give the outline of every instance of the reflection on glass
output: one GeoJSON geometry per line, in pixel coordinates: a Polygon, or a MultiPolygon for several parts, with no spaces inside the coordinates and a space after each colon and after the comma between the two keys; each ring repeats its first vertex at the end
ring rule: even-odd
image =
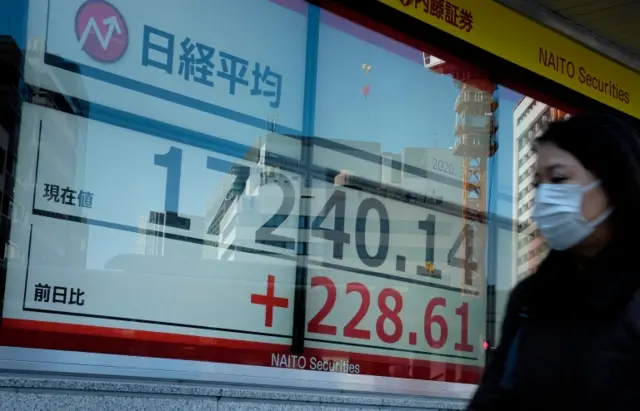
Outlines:
{"type": "Polygon", "coordinates": [[[514,138],[517,143],[517,164],[514,175],[517,179],[514,183],[514,198],[518,198],[514,205],[514,218],[518,223],[517,248],[517,259],[514,259],[514,266],[513,271],[519,280],[533,273],[546,255],[548,249],[531,219],[534,205],[534,195],[535,153],[532,146],[532,140],[544,130],[550,122],[565,119],[569,114],[527,97],[519,102],[514,111],[514,138]]]}
{"type": "Polygon", "coordinates": [[[302,1],[256,0],[252,11],[231,0],[200,5],[204,11],[193,18],[180,5],[142,14],[140,3],[116,0],[98,5],[76,0],[47,14],[42,1],[30,2],[27,60],[23,80],[36,90],[34,99],[21,105],[21,125],[15,166],[10,235],[6,248],[7,278],[0,343],[4,345],[244,364],[268,367],[468,383],[477,383],[485,361],[485,347],[495,341],[505,296],[517,280],[533,269],[546,251],[530,220],[533,193],[531,140],[549,121],[565,114],[492,83],[484,73],[427,54],[302,1]],[[227,36],[241,16],[265,36],[227,36]],[[53,24],[75,23],[78,35],[47,30],[53,24]],[[111,28],[117,42],[112,51],[103,31],[111,28]],[[221,25],[208,24],[210,15],[220,16],[221,25]],[[174,24],[178,15],[187,23],[174,24]]]}

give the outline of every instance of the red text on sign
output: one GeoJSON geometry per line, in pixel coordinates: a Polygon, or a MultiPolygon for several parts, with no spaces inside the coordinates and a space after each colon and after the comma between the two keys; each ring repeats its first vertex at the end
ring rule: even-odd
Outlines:
{"type": "Polygon", "coordinates": [[[366,315],[369,307],[371,298],[368,290],[363,284],[351,282],[347,284],[346,290],[347,294],[358,293],[361,297],[361,303],[359,308],[354,316],[346,325],[344,329],[344,334],[346,337],[363,339],[370,339],[371,333],[369,330],[361,329],[357,328],[366,315]]]}
{"type": "Polygon", "coordinates": [[[266,295],[254,294],[251,295],[251,304],[265,305],[265,327],[273,327],[273,318],[274,308],[288,308],[289,304],[289,299],[275,296],[275,276],[269,274],[267,280],[267,291],[266,295]]]}
{"type": "MultiPolygon", "coordinates": [[[[380,314],[376,320],[375,333],[383,343],[392,344],[399,342],[405,335],[405,328],[402,320],[403,296],[399,291],[391,288],[383,288],[378,294],[376,300],[380,314]]],[[[446,344],[449,338],[449,326],[445,317],[439,311],[447,308],[447,300],[443,297],[435,297],[428,300],[424,313],[424,334],[427,345],[433,349],[442,349],[446,344]]],[[[338,326],[324,322],[335,306],[338,299],[337,285],[328,277],[318,276],[311,278],[311,289],[321,287],[326,291],[326,297],[321,307],[308,323],[307,332],[336,336],[338,332],[338,326]]],[[[354,282],[346,284],[346,296],[358,295],[360,299],[360,304],[354,316],[347,322],[342,331],[343,337],[365,340],[371,340],[371,330],[362,328],[361,323],[367,314],[371,304],[371,293],[365,284],[354,282]]],[[[474,347],[469,342],[469,303],[465,302],[455,309],[455,314],[461,319],[460,338],[454,345],[455,351],[470,353],[474,351],[474,347]]],[[[410,345],[415,345],[417,336],[414,332],[408,332],[408,340],[410,345]]]]}

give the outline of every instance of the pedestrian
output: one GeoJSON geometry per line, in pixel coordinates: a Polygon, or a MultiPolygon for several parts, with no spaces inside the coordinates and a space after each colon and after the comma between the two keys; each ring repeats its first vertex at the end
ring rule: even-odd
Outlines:
{"type": "Polygon", "coordinates": [[[551,250],[534,274],[520,282],[510,294],[499,343],[468,409],[474,411],[604,411],[640,410],[640,275],[640,140],[633,125],[610,115],[579,115],[551,125],[544,134],[533,142],[537,156],[535,180],[536,190],[533,218],[551,250]]]}

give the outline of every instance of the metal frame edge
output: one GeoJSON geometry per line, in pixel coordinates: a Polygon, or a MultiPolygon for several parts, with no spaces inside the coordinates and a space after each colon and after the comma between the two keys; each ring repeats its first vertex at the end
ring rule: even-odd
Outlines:
{"type": "Polygon", "coordinates": [[[380,394],[420,396],[441,400],[469,400],[476,388],[474,385],[433,381],[414,380],[385,377],[300,370],[242,365],[103,354],[10,347],[0,347],[0,373],[18,373],[28,376],[46,376],[54,378],[120,378],[128,381],[143,380],[147,383],[156,383],[176,382],[198,384],[206,383],[230,385],[239,388],[243,386],[259,386],[263,388],[282,389],[310,389],[323,391],[369,395],[380,394]]]}

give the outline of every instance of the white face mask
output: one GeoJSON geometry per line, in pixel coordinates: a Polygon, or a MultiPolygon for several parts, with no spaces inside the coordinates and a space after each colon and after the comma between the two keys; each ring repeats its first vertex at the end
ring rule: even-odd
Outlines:
{"type": "Polygon", "coordinates": [[[535,199],[535,209],[532,217],[551,248],[557,250],[565,250],[578,244],[592,234],[595,228],[611,214],[612,208],[606,210],[592,221],[586,221],[581,212],[583,194],[599,185],[601,181],[596,181],[584,187],[577,184],[541,184],[537,189],[535,199]]]}

